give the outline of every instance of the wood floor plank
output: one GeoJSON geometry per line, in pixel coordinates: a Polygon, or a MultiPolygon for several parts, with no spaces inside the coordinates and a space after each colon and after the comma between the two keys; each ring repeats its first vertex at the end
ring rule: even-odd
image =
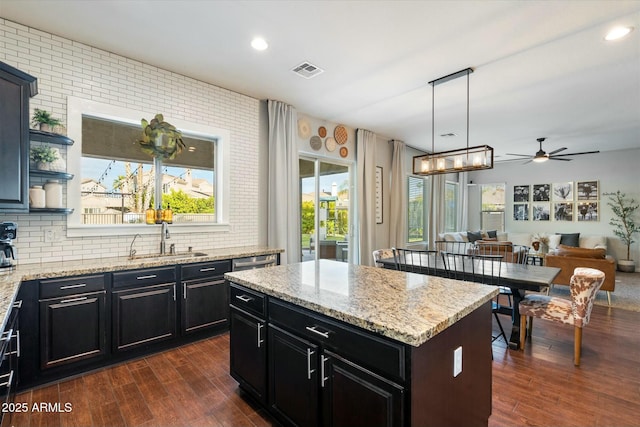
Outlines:
{"type": "Polygon", "coordinates": [[[33,391],[32,398],[30,424],[35,427],[52,426],[60,426],[60,415],[57,411],[49,410],[48,404],[58,403],[60,399],[58,384],[54,384],[33,391]]]}
{"type": "Polygon", "coordinates": [[[158,379],[150,366],[146,365],[144,367],[131,371],[132,378],[138,386],[141,393],[144,397],[147,403],[167,397],[169,393],[158,379]]]}
{"type": "Polygon", "coordinates": [[[120,411],[127,426],[138,426],[153,419],[153,415],[147,405],[145,397],[143,396],[135,383],[131,383],[118,387],[114,387],[114,391],[119,405],[120,405],[120,411]]]}

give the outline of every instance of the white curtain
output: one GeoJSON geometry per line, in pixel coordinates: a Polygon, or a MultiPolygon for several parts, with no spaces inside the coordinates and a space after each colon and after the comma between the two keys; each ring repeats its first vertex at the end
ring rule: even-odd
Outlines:
{"type": "MultiPolygon", "coordinates": [[[[361,129],[358,129],[356,135],[357,188],[358,236],[358,254],[360,263],[364,265],[372,265],[372,251],[379,248],[375,248],[375,228],[376,224],[375,213],[375,185],[376,153],[376,136],[373,132],[361,129]]],[[[353,259],[356,263],[357,257],[353,259]]]]}
{"type": "Polygon", "coordinates": [[[298,151],[296,135],[297,129],[297,113],[294,107],[278,101],[268,100],[269,129],[269,152],[268,223],[267,237],[268,245],[275,248],[284,248],[285,252],[281,256],[281,263],[286,264],[300,261],[300,227],[299,174],[298,151]]]}
{"type": "Polygon", "coordinates": [[[430,176],[431,202],[429,220],[429,248],[435,248],[435,240],[438,240],[438,234],[444,232],[445,228],[445,175],[434,175],[430,176]]]}
{"type": "Polygon", "coordinates": [[[468,231],[468,172],[462,172],[458,174],[458,184],[459,188],[458,195],[458,206],[459,208],[457,212],[457,231],[468,231]]]}
{"type": "Polygon", "coordinates": [[[391,169],[391,180],[389,188],[390,196],[389,242],[391,247],[405,247],[407,240],[406,231],[407,214],[406,216],[407,203],[405,153],[405,144],[401,141],[393,140],[393,149],[391,169]]]}

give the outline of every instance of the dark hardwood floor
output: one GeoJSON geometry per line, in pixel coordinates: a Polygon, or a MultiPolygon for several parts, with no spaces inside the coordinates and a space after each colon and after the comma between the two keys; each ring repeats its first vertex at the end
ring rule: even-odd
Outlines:
{"type": "MultiPolygon", "coordinates": [[[[508,350],[501,339],[493,344],[493,412],[489,422],[490,427],[508,426],[639,426],[640,419],[640,312],[594,306],[590,324],[584,330],[581,367],[573,366],[573,328],[543,320],[534,321],[533,341],[528,343],[524,352],[508,350]]],[[[39,412],[14,413],[11,425],[21,426],[268,426],[274,423],[261,409],[244,399],[235,382],[229,375],[229,344],[228,333],[186,346],[19,394],[15,402],[37,403],[48,402],[72,403],[72,411],[65,413],[39,412]]],[[[502,321],[505,326],[510,322],[506,316],[502,321]]]]}

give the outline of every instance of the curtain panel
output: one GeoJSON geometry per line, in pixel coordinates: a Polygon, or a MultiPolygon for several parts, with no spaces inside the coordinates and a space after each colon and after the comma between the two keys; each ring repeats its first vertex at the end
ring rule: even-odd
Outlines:
{"type": "MultiPolygon", "coordinates": [[[[375,249],[375,228],[376,224],[375,211],[376,204],[375,199],[376,143],[376,136],[373,132],[359,128],[356,133],[357,189],[358,196],[357,201],[358,223],[357,222],[358,248],[358,252],[360,264],[365,265],[372,265],[372,253],[375,249]]],[[[358,257],[354,257],[354,262],[357,262],[358,257]]]]}
{"type": "Polygon", "coordinates": [[[284,248],[285,252],[281,256],[281,265],[300,261],[301,248],[300,243],[300,225],[299,174],[298,151],[296,135],[297,129],[297,113],[294,107],[278,101],[268,100],[269,131],[269,149],[268,222],[267,238],[268,246],[276,248],[284,248]]]}
{"type": "Polygon", "coordinates": [[[392,140],[393,148],[391,169],[390,196],[389,242],[391,247],[405,247],[407,240],[407,221],[406,208],[407,204],[406,177],[405,145],[402,141],[392,140]]]}

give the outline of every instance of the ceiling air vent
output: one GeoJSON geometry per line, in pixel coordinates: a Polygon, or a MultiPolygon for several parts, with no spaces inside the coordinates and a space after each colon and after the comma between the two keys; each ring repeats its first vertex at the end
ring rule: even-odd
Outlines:
{"type": "Polygon", "coordinates": [[[324,70],[308,62],[303,62],[297,66],[292,69],[293,72],[305,78],[309,79],[325,71],[324,70]]]}

